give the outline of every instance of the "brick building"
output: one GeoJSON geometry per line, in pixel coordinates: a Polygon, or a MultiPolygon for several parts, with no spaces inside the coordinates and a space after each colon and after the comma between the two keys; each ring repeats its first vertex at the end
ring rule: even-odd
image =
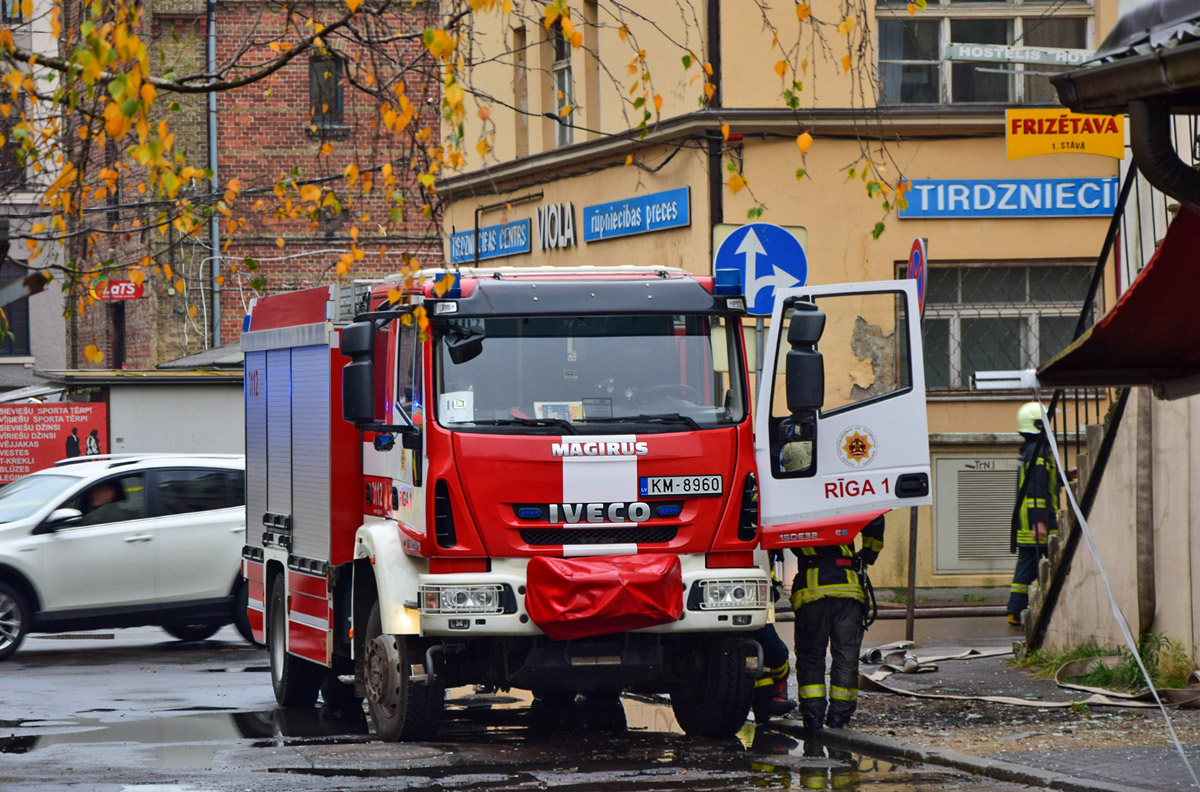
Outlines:
{"type": "MultiPolygon", "coordinates": [[[[125,233],[105,235],[109,250],[94,250],[87,260],[127,265],[153,257],[142,299],[92,304],[71,321],[67,353],[72,366],[90,367],[82,349],[93,342],[106,354],[100,368],[142,368],[238,339],[248,301],[256,295],[335,282],[339,258],[358,255],[348,277],[367,278],[394,272],[412,255],[424,266],[442,258],[438,229],[427,216],[409,161],[425,156],[410,145],[411,132],[428,126],[436,143],[441,87],[421,45],[421,32],[432,23],[436,4],[418,3],[394,18],[361,20],[361,34],[388,38],[368,50],[346,38],[328,37],[329,52],[301,54],[264,80],[215,94],[214,125],[208,94],[160,95],[158,103],[170,117],[175,149],[196,169],[214,168],[220,194],[234,178],[242,187],[233,217],[245,219],[236,229],[228,216],[187,238],[171,227],[166,235],[130,227],[142,208],[124,208],[110,214],[125,233]],[[365,89],[379,82],[395,98],[397,78],[417,114],[403,135],[383,128],[378,99],[365,89]],[[306,204],[296,217],[275,218],[270,210],[282,201],[274,187],[286,178],[284,195],[300,206],[299,188],[311,183],[333,193],[341,212],[327,206],[313,213],[306,204]],[[371,191],[349,189],[342,175],[352,162],[374,181],[371,191]],[[385,189],[385,164],[394,166],[395,189],[385,189]],[[258,203],[264,211],[246,211],[258,203]]],[[[208,74],[209,19],[215,20],[212,39],[218,69],[237,62],[227,77],[241,77],[279,56],[279,42],[293,42],[306,33],[307,11],[296,11],[286,20],[279,4],[225,0],[150,0],[143,22],[155,73],[208,74]]],[[[192,186],[198,206],[212,196],[210,182],[199,178],[192,186]]],[[[146,200],[124,183],[118,189],[127,207],[146,200]]],[[[331,13],[344,4],[328,4],[331,13]]]]}

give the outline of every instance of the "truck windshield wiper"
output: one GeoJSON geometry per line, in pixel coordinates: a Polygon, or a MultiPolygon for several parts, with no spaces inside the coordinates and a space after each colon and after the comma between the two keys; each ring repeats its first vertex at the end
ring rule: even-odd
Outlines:
{"type": "Polygon", "coordinates": [[[511,417],[513,418],[489,419],[479,419],[468,422],[477,425],[513,426],[544,427],[558,427],[564,429],[571,434],[579,434],[578,430],[569,420],[558,418],[550,418],[540,419],[511,417]]]}
{"type": "Polygon", "coordinates": [[[691,429],[698,430],[702,427],[691,417],[677,413],[663,413],[659,414],[645,414],[592,418],[585,418],[584,423],[614,423],[623,422],[634,423],[643,422],[678,423],[686,426],[691,429]]]}

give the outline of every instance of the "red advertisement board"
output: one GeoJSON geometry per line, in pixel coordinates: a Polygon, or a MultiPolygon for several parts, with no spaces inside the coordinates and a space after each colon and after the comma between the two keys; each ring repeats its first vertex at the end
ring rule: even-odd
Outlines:
{"type": "Polygon", "coordinates": [[[6,483],[32,472],[48,467],[58,460],[69,457],[109,453],[107,422],[107,405],[100,403],[46,403],[34,404],[0,405],[0,483],[6,483]]]}

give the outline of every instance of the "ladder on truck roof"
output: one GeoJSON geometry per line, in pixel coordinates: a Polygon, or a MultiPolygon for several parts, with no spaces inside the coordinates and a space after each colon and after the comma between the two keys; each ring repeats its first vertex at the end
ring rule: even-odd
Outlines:
{"type": "MultiPolygon", "coordinates": [[[[463,277],[486,278],[499,278],[541,277],[549,275],[649,275],[661,277],[682,276],[693,274],[681,268],[666,266],[616,265],[606,266],[580,265],[567,267],[547,265],[525,267],[517,266],[483,267],[435,268],[424,269],[417,273],[416,279],[420,281],[440,274],[453,273],[463,277]]],[[[408,276],[396,274],[388,276],[379,282],[393,282],[406,279],[408,276]]]]}

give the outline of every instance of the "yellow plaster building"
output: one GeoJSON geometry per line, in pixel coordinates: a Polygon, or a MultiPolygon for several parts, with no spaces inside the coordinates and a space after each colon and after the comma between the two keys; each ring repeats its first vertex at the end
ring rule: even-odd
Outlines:
{"type": "MultiPolygon", "coordinates": [[[[1069,342],[1116,199],[1118,160],[1090,154],[1058,153],[1008,160],[1005,109],[1029,105],[1060,110],[1045,74],[1066,68],[1019,61],[1093,48],[1116,19],[1116,0],[932,0],[913,16],[902,1],[854,4],[852,27],[830,15],[843,5],[813,0],[810,18],[798,22],[797,3],[704,0],[616,5],[600,0],[570,0],[570,30],[542,24],[542,5],[518,0],[511,15],[476,15],[472,59],[487,62],[472,73],[463,148],[483,137],[492,146],[483,163],[440,180],[449,262],[475,261],[475,227],[480,230],[479,260],[491,266],[662,264],[710,275],[722,238],[762,207],[756,220],[792,229],[805,247],[809,285],[903,277],[914,238],[927,238],[929,255],[923,335],[935,507],[919,511],[918,586],[1007,586],[1015,559],[1009,552],[1009,522],[1016,486],[1016,412],[1028,393],[973,389],[975,371],[1031,368],[1069,342]],[[893,202],[898,178],[911,180],[907,209],[884,216],[881,190],[869,198],[867,182],[888,183],[893,202]],[[950,45],[971,44],[980,60],[961,61],[950,45]],[[803,156],[796,138],[806,132],[813,141],[803,156]],[[734,193],[729,183],[735,173],[748,185],[734,193]]],[[[890,514],[887,547],[873,576],[877,587],[906,584],[908,515],[890,514]]],[[[867,357],[827,361],[827,379],[851,389],[867,357]]]]}

